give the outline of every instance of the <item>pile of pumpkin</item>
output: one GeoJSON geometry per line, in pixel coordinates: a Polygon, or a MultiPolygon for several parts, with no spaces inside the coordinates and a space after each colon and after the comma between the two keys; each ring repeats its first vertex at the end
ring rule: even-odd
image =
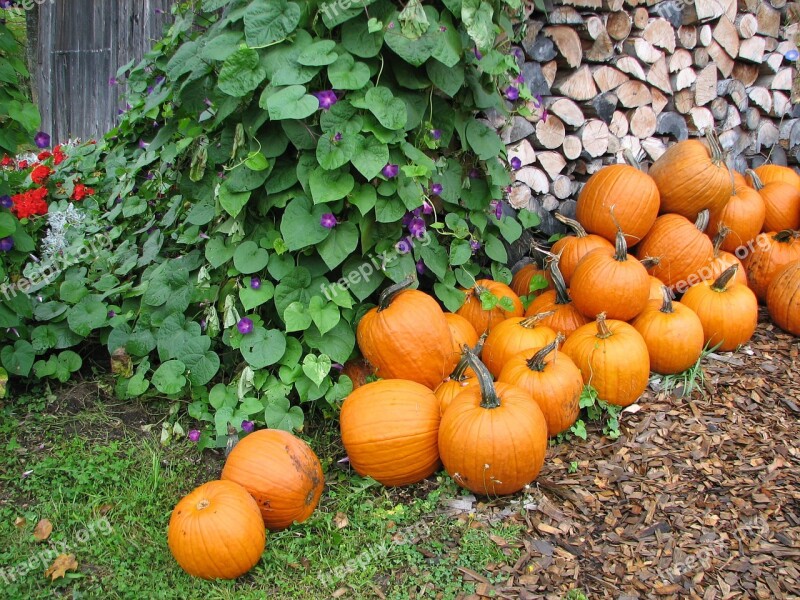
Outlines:
{"type": "Polygon", "coordinates": [[[478,280],[457,313],[444,313],[435,299],[404,282],[384,290],[379,302],[358,324],[357,340],[366,363],[344,367],[358,387],[345,399],[340,417],[342,439],[354,470],[391,487],[411,484],[428,477],[442,465],[457,484],[475,493],[491,496],[515,493],[534,480],[543,464],[548,438],[571,428],[578,416],[582,388],[591,384],[600,399],[619,406],[631,405],[644,393],[651,371],[664,375],[680,373],[696,364],[706,347],[730,352],[750,340],[758,321],[758,300],[766,301],[773,320],[784,329],[800,336],[800,177],[790,168],[768,165],[742,175],[728,170],[716,139],[710,134],[705,141],[689,140],[674,145],[644,173],[634,164],[607,165],[588,180],[577,201],[577,221],[559,217],[576,232],[554,243],[545,269],[532,262],[516,272],[510,286],[492,280],[478,280]],[[365,384],[364,364],[382,379],[365,384]],[[521,297],[531,300],[525,311],[521,297]]]}

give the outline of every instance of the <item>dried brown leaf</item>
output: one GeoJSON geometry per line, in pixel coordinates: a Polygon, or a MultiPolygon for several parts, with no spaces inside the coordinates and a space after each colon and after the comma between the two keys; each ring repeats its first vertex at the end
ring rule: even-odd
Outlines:
{"type": "Polygon", "coordinates": [[[49,538],[53,530],[53,526],[49,519],[43,518],[37,524],[34,530],[33,534],[36,541],[43,541],[49,538]]]}
{"type": "Polygon", "coordinates": [[[45,572],[45,577],[50,577],[51,581],[59,578],[63,578],[68,570],[74,571],[78,569],[78,564],[74,554],[60,554],[45,572]]]}

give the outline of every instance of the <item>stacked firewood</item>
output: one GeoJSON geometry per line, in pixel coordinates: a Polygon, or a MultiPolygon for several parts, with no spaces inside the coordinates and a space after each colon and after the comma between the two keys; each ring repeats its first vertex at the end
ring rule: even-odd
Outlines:
{"type": "Polygon", "coordinates": [[[520,158],[508,202],[515,208],[526,207],[542,215],[544,231],[562,231],[551,215],[557,209],[566,214],[573,214],[575,198],[586,178],[606,164],[620,162],[626,150],[645,162],[656,160],[671,143],[714,129],[728,153],[729,165],[740,171],[768,160],[778,164],[796,164],[800,151],[800,106],[796,80],[797,43],[800,39],[800,4],[782,0],[555,0],[545,13],[529,8],[521,58],[522,74],[535,99],[529,107],[532,117],[515,116],[509,121],[496,114],[486,115],[500,130],[511,157],[520,158]]]}

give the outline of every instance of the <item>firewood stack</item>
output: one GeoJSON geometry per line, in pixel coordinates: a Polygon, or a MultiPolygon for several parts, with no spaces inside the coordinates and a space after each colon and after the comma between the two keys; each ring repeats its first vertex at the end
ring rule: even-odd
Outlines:
{"type": "Polygon", "coordinates": [[[548,234],[565,231],[552,215],[555,210],[572,216],[577,195],[586,179],[604,165],[621,161],[626,149],[646,163],[657,159],[670,144],[714,127],[728,153],[729,165],[740,170],[769,161],[779,164],[796,164],[800,155],[800,109],[795,67],[797,44],[800,39],[800,3],[772,0],[556,0],[544,14],[530,7],[522,53],[518,55],[523,75],[532,95],[542,97],[530,106],[532,117],[514,116],[510,121],[495,113],[486,116],[499,129],[511,158],[517,156],[521,163],[507,201],[515,208],[527,208],[541,214],[543,231],[548,234]]]}

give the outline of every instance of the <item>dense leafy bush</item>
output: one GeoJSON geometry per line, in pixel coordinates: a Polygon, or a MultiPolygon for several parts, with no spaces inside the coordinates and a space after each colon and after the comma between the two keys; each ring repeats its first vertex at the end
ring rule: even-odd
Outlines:
{"type": "MultiPolygon", "coordinates": [[[[78,363],[58,352],[90,341],[105,345],[119,376],[116,391],[123,399],[151,394],[191,398],[190,416],[209,423],[200,445],[220,445],[246,421],[266,422],[270,427],[301,428],[304,404],[332,414],[352,388],[347,376],[336,376],[336,367],[354,354],[354,325],[384,281],[399,281],[413,272],[450,310],[458,309],[465,296],[456,288],[470,286],[480,274],[509,282],[506,246],[539,221],[532,212],[515,213],[501,202],[510,178],[501,140],[491,126],[475,117],[480,109],[525,111],[526,92],[519,80],[512,22],[518,1],[445,0],[424,6],[413,0],[401,10],[388,0],[318,5],[277,0],[205,0],[176,7],[175,22],[140,65],[122,67],[112,82],[126,80],[129,105],[120,125],[100,142],[72,147],[58,169],[63,186],[51,199],[71,196],[77,181],[98,191],[79,204],[81,241],[98,235],[89,259],[66,264],[56,279],[31,295],[19,294],[6,317],[2,363],[14,375],[40,374],[59,377],[78,363]]],[[[4,169],[0,193],[15,194],[34,185],[26,171],[4,169]]],[[[12,280],[26,271],[18,256],[5,266],[12,280]]],[[[28,231],[39,229],[44,216],[22,222],[28,231]]],[[[65,200],[50,203],[50,213],[69,210],[65,200]]],[[[58,256],[77,256],[68,246],[58,256]]],[[[425,343],[424,323],[420,324],[420,345],[425,343]]]]}

